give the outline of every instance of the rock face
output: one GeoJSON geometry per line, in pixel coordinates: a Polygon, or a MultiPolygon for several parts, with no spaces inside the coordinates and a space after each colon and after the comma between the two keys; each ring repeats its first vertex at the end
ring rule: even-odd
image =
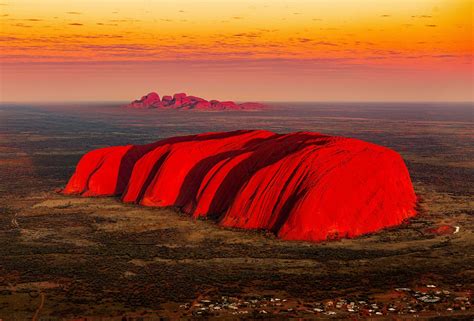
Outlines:
{"type": "Polygon", "coordinates": [[[202,98],[194,96],[188,96],[184,93],[178,93],[171,96],[165,96],[160,100],[159,94],[152,92],[138,100],[136,100],[125,106],[132,108],[147,108],[168,109],[191,110],[209,110],[213,111],[230,110],[258,110],[263,109],[265,105],[253,102],[237,104],[237,103],[230,101],[225,101],[221,102],[217,100],[212,100],[208,101],[202,98]]]}
{"type": "Polygon", "coordinates": [[[316,241],[356,236],[399,224],[406,219],[415,215],[416,198],[408,171],[401,156],[393,150],[355,139],[329,136],[307,132],[279,134],[261,130],[244,131],[209,133],[164,139],[152,144],[110,147],[91,151],[83,156],[63,193],[87,196],[120,196],[123,202],[159,207],[175,206],[192,217],[213,219],[221,226],[249,229],[263,229],[271,231],[282,239],[316,241]]]}

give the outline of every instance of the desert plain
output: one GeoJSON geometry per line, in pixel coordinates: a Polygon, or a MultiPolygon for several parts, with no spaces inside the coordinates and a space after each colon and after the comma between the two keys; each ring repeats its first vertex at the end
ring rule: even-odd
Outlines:
{"type": "Polygon", "coordinates": [[[244,112],[192,112],[140,110],[126,110],[115,104],[78,104],[39,105],[5,104],[0,106],[0,291],[0,320],[66,320],[71,319],[104,320],[245,319],[374,319],[471,320],[474,314],[471,306],[474,281],[473,191],[474,173],[473,104],[284,103],[274,104],[272,110],[244,112]],[[278,240],[272,233],[221,228],[211,221],[191,219],[175,208],[157,209],[122,203],[116,198],[88,198],[64,196],[58,193],[68,180],[81,156],[89,150],[105,146],[148,143],[166,137],[202,132],[242,129],[268,129],[276,132],[311,131],[358,138],[395,149],[402,155],[408,167],[418,198],[418,215],[400,226],[357,238],[315,243],[278,240]]]}

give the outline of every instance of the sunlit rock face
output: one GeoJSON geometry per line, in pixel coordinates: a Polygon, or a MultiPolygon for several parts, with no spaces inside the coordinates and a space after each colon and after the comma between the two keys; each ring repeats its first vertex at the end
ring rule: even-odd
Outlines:
{"type": "Polygon", "coordinates": [[[123,202],[159,207],[176,207],[190,216],[215,220],[220,226],[248,229],[261,229],[271,231],[282,239],[293,240],[318,241],[356,236],[400,224],[406,219],[415,215],[416,197],[408,171],[401,156],[393,150],[352,138],[327,136],[318,133],[304,132],[281,134],[260,130],[210,133],[164,139],[148,145],[134,145],[110,147],[91,151],[83,156],[63,193],[87,196],[120,196],[123,202]]]}
{"type": "Polygon", "coordinates": [[[224,101],[212,100],[208,101],[202,98],[194,96],[189,96],[184,93],[178,93],[171,96],[167,95],[160,99],[160,97],[157,93],[153,92],[144,96],[140,99],[132,102],[125,106],[131,108],[147,108],[168,109],[191,110],[199,110],[203,111],[207,110],[211,111],[232,110],[259,110],[265,108],[264,104],[254,102],[240,103],[240,104],[230,101],[224,101]]]}

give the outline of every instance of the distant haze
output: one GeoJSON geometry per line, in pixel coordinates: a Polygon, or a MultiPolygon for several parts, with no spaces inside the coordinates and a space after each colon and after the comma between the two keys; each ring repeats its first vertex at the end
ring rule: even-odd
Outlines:
{"type": "Polygon", "coordinates": [[[138,1],[86,0],[73,2],[54,0],[3,0],[0,4],[0,101],[129,101],[155,90],[161,95],[179,92],[225,100],[250,101],[474,101],[472,0],[433,0],[413,1],[403,0],[265,1],[261,0],[219,1],[138,1]]]}

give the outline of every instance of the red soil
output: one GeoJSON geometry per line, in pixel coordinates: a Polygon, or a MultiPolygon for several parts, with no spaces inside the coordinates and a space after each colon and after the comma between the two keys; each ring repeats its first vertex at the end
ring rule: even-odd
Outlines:
{"type": "Polygon", "coordinates": [[[429,234],[430,233],[438,235],[447,235],[454,234],[456,229],[454,226],[448,225],[441,225],[439,226],[434,228],[430,228],[426,230],[429,234]]]}
{"type": "Polygon", "coordinates": [[[166,139],[147,145],[108,147],[87,153],[81,160],[63,193],[87,196],[121,196],[123,201],[158,207],[174,206],[193,217],[213,218],[222,226],[250,229],[263,229],[271,231],[283,239],[317,241],[346,237],[352,237],[402,223],[405,219],[415,215],[416,198],[407,168],[399,154],[387,148],[350,138],[325,136],[321,134],[305,132],[286,134],[277,134],[267,131],[258,130],[220,133],[211,133],[166,139]]]}

